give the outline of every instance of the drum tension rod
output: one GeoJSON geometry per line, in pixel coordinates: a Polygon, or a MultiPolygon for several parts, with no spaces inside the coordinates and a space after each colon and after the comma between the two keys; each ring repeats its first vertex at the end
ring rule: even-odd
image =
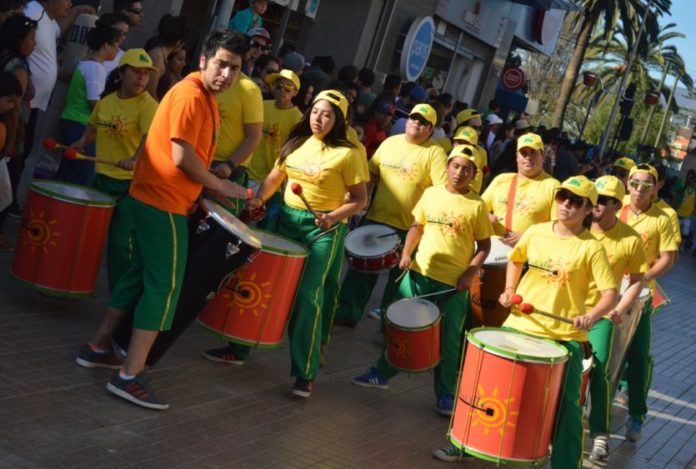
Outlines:
{"type": "Polygon", "coordinates": [[[470,407],[484,412],[486,415],[491,417],[494,416],[494,409],[492,408],[485,408],[477,406],[469,402],[468,402],[461,397],[458,398],[464,403],[470,407]]]}

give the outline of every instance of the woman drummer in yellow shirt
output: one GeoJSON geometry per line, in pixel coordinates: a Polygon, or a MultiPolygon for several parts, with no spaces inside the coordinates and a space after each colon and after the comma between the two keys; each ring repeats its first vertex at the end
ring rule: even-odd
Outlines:
{"type": "MultiPolygon", "coordinates": [[[[95,167],[96,173],[91,183],[92,186],[119,199],[127,194],[133,174],[135,161],[145,140],[158,104],[146,90],[149,77],[149,71],[154,69],[149,55],[142,49],[129,49],[120,59],[118,69],[113,72],[108,81],[104,92],[93,110],[85,131],[80,139],[71,144],[71,148],[80,151],[96,140],[96,153],[101,160],[118,163],[118,166],[107,164],[97,163],[95,167]]],[[[131,224],[116,207],[112,216],[107,247],[107,270],[109,287],[111,291],[117,280],[130,266],[131,253],[130,230],[131,224]]]]}
{"type": "Polygon", "coordinates": [[[273,169],[260,186],[256,196],[250,203],[252,209],[258,208],[272,196],[287,178],[287,183],[279,221],[279,233],[305,244],[309,251],[293,308],[288,329],[290,341],[291,375],[297,378],[291,392],[296,396],[306,398],[311,395],[313,382],[318,371],[322,339],[327,335],[336,298],[325,287],[329,285],[337,286],[342,262],[342,253],[348,218],[357,213],[366,205],[367,199],[365,184],[369,178],[366,160],[359,155],[354,145],[347,140],[345,122],[349,104],[344,95],[335,90],[326,90],[317,95],[311,108],[290,134],[273,169]],[[301,185],[305,196],[315,213],[309,210],[300,197],[291,190],[294,183],[301,185]]]}
{"type": "Polygon", "coordinates": [[[571,320],[570,324],[538,314],[523,315],[515,307],[503,325],[535,336],[554,340],[567,349],[569,354],[557,419],[557,429],[554,437],[551,464],[552,468],[581,467],[583,455],[583,432],[582,411],[579,401],[583,358],[589,353],[588,332],[595,322],[607,314],[616,303],[618,286],[607,257],[606,251],[587,229],[591,222],[592,207],[597,203],[598,195],[594,184],[583,175],[568,178],[556,191],[555,196],[557,220],[538,224],[528,228],[510,253],[505,291],[499,299],[502,304],[509,308],[513,294],[518,294],[537,311],[555,314],[571,320]],[[593,280],[601,296],[594,307],[586,312],[585,306],[593,280]],[[529,268],[520,281],[525,262],[529,268]]]}

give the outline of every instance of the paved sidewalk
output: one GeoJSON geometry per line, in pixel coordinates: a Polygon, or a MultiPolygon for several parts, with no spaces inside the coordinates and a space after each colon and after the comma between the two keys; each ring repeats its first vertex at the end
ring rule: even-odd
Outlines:
{"type": "MultiPolygon", "coordinates": [[[[80,301],[52,299],[29,290],[8,277],[12,254],[0,253],[0,462],[0,467],[38,468],[211,467],[447,467],[431,458],[431,451],[446,444],[448,420],[435,413],[431,373],[401,375],[392,380],[388,391],[365,389],[349,384],[352,377],[364,371],[378,356],[381,338],[376,321],[365,318],[355,330],[338,328],[327,352],[328,363],[320,372],[312,398],[304,402],[290,397],[289,356],[286,348],[273,351],[254,351],[244,368],[215,364],[200,357],[203,350],[222,344],[213,335],[193,326],[157,367],[149,372],[160,395],[171,403],[170,411],[161,412],[144,410],[107,394],[105,387],[110,371],[84,369],[72,364],[79,347],[90,338],[105,308],[105,278],[101,278],[95,297],[80,301]]],[[[696,335],[693,312],[696,258],[686,255],[662,283],[673,303],[654,318],[654,353],[656,364],[650,400],[650,417],[644,427],[643,439],[636,445],[624,441],[625,410],[615,405],[611,463],[606,468],[696,468],[696,335]]],[[[488,468],[494,465],[467,458],[466,467],[488,468]]],[[[17,226],[9,222],[8,232],[17,226]]]]}

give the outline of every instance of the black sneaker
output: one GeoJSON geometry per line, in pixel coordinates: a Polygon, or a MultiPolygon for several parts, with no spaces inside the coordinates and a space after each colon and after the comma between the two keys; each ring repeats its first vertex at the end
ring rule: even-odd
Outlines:
{"type": "Polygon", "coordinates": [[[291,393],[296,396],[304,398],[308,398],[311,396],[313,384],[311,380],[308,380],[298,377],[295,382],[291,389],[291,393]]]}
{"type": "Polygon", "coordinates": [[[115,371],[106,387],[111,393],[135,404],[146,408],[158,410],[165,410],[169,408],[169,404],[156,397],[150,388],[148,379],[146,379],[142,373],[129,380],[121,378],[119,371],[115,371]]]}
{"type": "Polygon", "coordinates": [[[75,363],[80,366],[88,368],[97,368],[97,367],[113,369],[119,369],[122,364],[122,360],[115,356],[112,351],[104,352],[96,352],[87,344],[83,345],[75,360],[75,363]]]}
{"type": "Polygon", "coordinates": [[[207,359],[213,361],[213,362],[230,364],[238,366],[244,366],[244,360],[236,357],[232,350],[232,346],[227,346],[217,349],[213,349],[203,352],[203,356],[207,359]]]}

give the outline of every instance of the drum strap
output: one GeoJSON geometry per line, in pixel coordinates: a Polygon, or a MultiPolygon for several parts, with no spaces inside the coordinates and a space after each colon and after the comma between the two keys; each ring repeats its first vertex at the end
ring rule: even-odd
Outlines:
{"type": "Polygon", "coordinates": [[[626,223],[628,219],[628,212],[630,209],[629,205],[626,205],[622,207],[619,219],[625,223],[626,223]]]}
{"type": "Polygon", "coordinates": [[[213,125],[213,133],[211,142],[211,146],[209,150],[209,154],[213,153],[217,138],[217,134],[219,125],[219,112],[217,112],[217,104],[214,97],[206,90],[202,82],[198,77],[193,76],[189,76],[184,79],[191,81],[196,84],[206,98],[209,110],[213,125]]]}
{"type": "Polygon", "coordinates": [[[505,227],[507,231],[512,231],[512,220],[514,208],[514,201],[515,201],[518,178],[516,174],[511,181],[510,186],[508,191],[506,211],[505,218],[505,227]]]}

